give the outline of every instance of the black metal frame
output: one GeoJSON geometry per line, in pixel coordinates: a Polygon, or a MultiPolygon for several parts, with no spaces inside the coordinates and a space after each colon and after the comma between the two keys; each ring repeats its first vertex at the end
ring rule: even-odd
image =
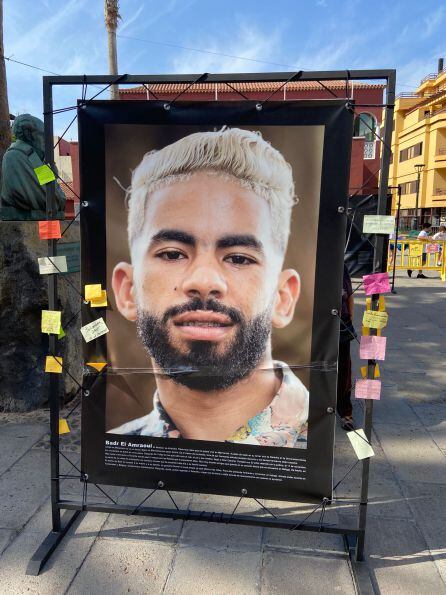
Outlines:
{"type": "MultiPolygon", "coordinates": [[[[366,526],[370,459],[363,459],[362,464],[361,493],[358,523],[357,527],[342,527],[304,521],[300,522],[295,519],[247,515],[145,507],[136,507],[118,504],[91,504],[60,499],[59,447],[59,434],[58,429],[59,417],[58,376],[52,373],[49,387],[50,417],[52,530],[33,556],[27,568],[27,574],[37,575],[81,511],[89,511],[124,514],[134,514],[167,518],[259,526],[341,534],[352,564],[358,592],[371,593],[373,589],[369,574],[359,562],[364,561],[364,545],[366,526]],[[66,511],[61,520],[61,509],[66,511]]],[[[384,132],[381,155],[381,170],[378,199],[378,214],[383,215],[387,214],[388,178],[391,153],[390,149],[395,95],[396,71],[382,70],[326,71],[233,74],[171,75],[123,75],[118,77],[107,75],[59,76],[43,76],[43,98],[45,133],[45,159],[50,167],[54,167],[53,130],[53,86],[63,85],[134,84],[180,83],[192,85],[196,82],[222,83],[247,82],[277,82],[285,84],[292,81],[375,80],[385,80],[387,87],[384,132]]],[[[387,239],[380,234],[376,239],[373,268],[375,272],[385,272],[387,252],[386,247],[387,239]]],[[[48,309],[57,309],[57,275],[48,275],[48,309]]],[[[46,184],[47,219],[55,219],[55,183],[46,184]]],[[[371,443],[373,400],[365,400],[364,429],[367,438],[371,443]]],[[[48,256],[57,255],[57,240],[48,240],[48,256]]],[[[56,335],[49,335],[49,353],[56,353],[56,335]]],[[[375,362],[370,360],[368,364],[368,378],[374,378],[375,362]]],[[[378,294],[372,297],[372,309],[378,309],[378,294]]]]}

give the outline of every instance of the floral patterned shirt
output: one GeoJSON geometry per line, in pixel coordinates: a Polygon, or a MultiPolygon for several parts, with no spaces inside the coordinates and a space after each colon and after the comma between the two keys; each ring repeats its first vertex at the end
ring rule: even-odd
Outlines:
{"type": "MultiPolygon", "coordinates": [[[[256,445],[301,448],[307,448],[307,437],[309,394],[302,382],[297,378],[286,364],[275,360],[274,366],[282,374],[282,381],[278,391],[269,406],[249,420],[225,440],[229,442],[256,445]]],[[[152,412],[147,415],[123,424],[107,433],[126,435],[136,435],[169,438],[182,438],[179,431],[163,407],[156,390],[154,397],[154,407],[152,412]]]]}

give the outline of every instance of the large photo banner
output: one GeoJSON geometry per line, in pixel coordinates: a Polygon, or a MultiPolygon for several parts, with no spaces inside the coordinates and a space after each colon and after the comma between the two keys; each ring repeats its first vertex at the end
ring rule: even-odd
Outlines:
{"type": "Polygon", "coordinates": [[[161,101],[92,102],[79,108],[79,138],[82,199],[87,203],[81,215],[82,285],[100,285],[102,296],[82,305],[82,326],[102,318],[108,328],[84,343],[85,385],[82,414],[82,471],[95,483],[201,492],[283,500],[318,501],[332,493],[339,319],[336,313],[341,303],[352,120],[343,100],[324,101],[266,102],[260,109],[256,102],[179,102],[168,107],[161,101]]]}

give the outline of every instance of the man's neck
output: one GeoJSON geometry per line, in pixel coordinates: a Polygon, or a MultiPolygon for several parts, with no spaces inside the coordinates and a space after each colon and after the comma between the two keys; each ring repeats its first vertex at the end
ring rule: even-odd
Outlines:
{"type": "Polygon", "coordinates": [[[276,374],[273,368],[272,358],[268,358],[262,361],[249,376],[228,389],[210,392],[193,391],[162,376],[157,378],[158,393],[161,404],[174,423],[183,438],[216,441],[224,441],[249,420],[268,406],[271,402],[279,389],[281,381],[276,374]]]}

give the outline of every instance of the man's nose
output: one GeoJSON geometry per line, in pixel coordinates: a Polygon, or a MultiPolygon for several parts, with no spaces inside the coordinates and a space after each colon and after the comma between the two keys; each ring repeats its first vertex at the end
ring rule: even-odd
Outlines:
{"type": "Polygon", "coordinates": [[[224,279],[216,268],[209,265],[200,265],[191,270],[185,279],[184,279],[182,288],[184,293],[189,297],[199,297],[203,299],[206,299],[211,297],[219,299],[225,296],[227,292],[227,285],[224,279]]]}

